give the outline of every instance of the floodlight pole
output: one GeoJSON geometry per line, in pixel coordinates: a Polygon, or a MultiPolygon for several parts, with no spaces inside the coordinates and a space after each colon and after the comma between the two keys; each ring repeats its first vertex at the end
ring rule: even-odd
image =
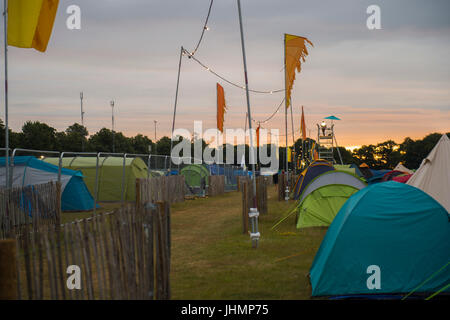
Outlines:
{"type": "Polygon", "coordinates": [[[115,103],[113,99],[110,103],[112,110],[112,152],[115,153],[115,139],[114,122],[114,109],[115,103]]]}
{"type": "MultiPolygon", "coordinates": [[[[81,115],[81,124],[83,127],[84,129],[84,119],[83,102],[83,92],[80,92],[80,99],[81,115]]],[[[84,152],[84,138],[83,136],[82,143],[82,152],[84,152]]]]}
{"type": "Polygon", "coordinates": [[[240,28],[241,41],[243,60],[245,81],[245,85],[247,106],[248,120],[250,136],[250,160],[252,167],[253,175],[252,173],[253,193],[253,206],[254,207],[250,208],[249,216],[251,224],[251,231],[250,235],[252,242],[253,248],[257,248],[260,235],[258,231],[258,219],[259,213],[257,208],[256,193],[256,176],[254,150],[252,129],[251,118],[252,120],[251,113],[249,94],[248,82],[247,69],[245,49],[244,38],[240,0],[237,0],[238,11],[240,28]]]}

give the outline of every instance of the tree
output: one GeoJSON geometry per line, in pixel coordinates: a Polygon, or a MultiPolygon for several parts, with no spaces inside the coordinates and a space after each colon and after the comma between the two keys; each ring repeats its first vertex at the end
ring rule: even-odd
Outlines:
{"type": "Polygon", "coordinates": [[[131,144],[134,151],[134,153],[141,154],[146,154],[150,153],[149,149],[149,145],[153,151],[154,145],[152,141],[146,136],[141,135],[143,134],[139,134],[132,138],[131,139],[131,144]]]}
{"type": "Polygon", "coordinates": [[[171,143],[171,139],[169,137],[165,136],[164,136],[157,141],[156,146],[156,153],[159,155],[165,155],[169,156],[170,154],[171,143]]]}
{"type": "Polygon", "coordinates": [[[57,150],[56,129],[51,127],[44,123],[38,121],[32,122],[33,121],[28,121],[23,125],[22,130],[23,136],[21,140],[22,148],[28,149],[47,150],[57,150]]]}
{"type": "Polygon", "coordinates": [[[68,127],[65,132],[57,132],[56,137],[58,142],[58,146],[60,151],[70,151],[79,152],[83,151],[83,146],[87,146],[87,139],[88,133],[87,128],[77,123],[75,123],[68,127]]]}

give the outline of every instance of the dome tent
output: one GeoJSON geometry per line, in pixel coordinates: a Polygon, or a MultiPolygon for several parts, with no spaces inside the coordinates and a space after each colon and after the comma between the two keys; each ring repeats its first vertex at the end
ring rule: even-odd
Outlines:
{"type": "Polygon", "coordinates": [[[200,192],[202,187],[202,182],[204,182],[206,188],[209,182],[208,176],[209,178],[209,171],[204,165],[200,164],[191,164],[184,167],[180,170],[180,174],[185,176],[185,183],[190,189],[192,193],[196,194],[200,192]]]}
{"type": "Polygon", "coordinates": [[[332,170],[321,174],[313,179],[303,190],[299,198],[300,203],[312,192],[318,188],[328,185],[346,185],[351,186],[359,190],[367,186],[368,185],[358,177],[347,172],[332,170]]]}
{"type": "Polygon", "coordinates": [[[326,227],[330,225],[338,212],[351,195],[359,191],[357,188],[347,185],[338,185],[332,184],[320,187],[309,193],[297,208],[298,215],[297,224],[297,228],[314,227],[326,227]]]}
{"type": "Polygon", "coordinates": [[[297,209],[298,213],[297,228],[319,226],[329,226],[340,209],[350,196],[367,185],[359,178],[346,172],[334,171],[334,170],[323,173],[310,182],[300,196],[300,200],[297,209]]]}
{"type": "Polygon", "coordinates": [[[414,290],[418,292],[435,292],[443,288],[450,280],[450,267],[443,268],[449,262],[450,242],[450,224],[448,212],[435,200],[419,189],[398,182],[390,181],[385,183],[375,184],[363,189],[351,196],[343,206],[331,224],[314,259],[310,272],[310,277],[312,288],[312,296],[322,296],[408,293],[414,290]],[[372,274],[378,272],[379,283],[373,287],[372,274]]]}
{"type": "MultiPolygon", "coordinates": [[[[98,201],[120,201],[122,192],[123,162],[123,157],[99,157],[98,188],[98,201]]],[[[147,178],[148,174],[147,166],[141,158],[137,157],[135,158],[125,158],[125,182],[124,199],[127,201],[135,201],[136,178],[147,178]]],[[[62,160],[62,167],[74,170],[80,170],[83,174],[85,183],[92,195],[95,195],[95,184],[97,157],[64,157],[62,160]]],[[[60,158],[50,157],[43,160],[53,164],[58,165],[60,158]]]]}
{"type": "Polygon", "coordinates": [[[292,199],[298,200],[305,187],[316,177],[320,175],[325,172],[329,171],[334,170],[333,166],[330,162],[323,160],[316,160],[309,165],[299,176],[294,187],[292,199]]]}
{"type": "MultiPolygon", "coordinates": [[[[16,156],[14,159],[14,165],[12,169],[12,187],[23,187],[27,186],[47,183],[51,181],[58,181],[58,175],[59,167],[40,160],[32,156],[16,156]]],[[[62,168],[61,173],[61,211],[85,211],[94,209],[94,200],[83,180],[83,176],[81,172],[62,168]]],[[[0,185],[4,186],[6,182],[5,171],[5,156],[0,159],[0,185]]]]}

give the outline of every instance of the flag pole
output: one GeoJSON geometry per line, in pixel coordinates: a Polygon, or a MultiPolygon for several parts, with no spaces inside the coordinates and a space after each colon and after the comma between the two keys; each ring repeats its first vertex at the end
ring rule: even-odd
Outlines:
{"type": "Polygon", "coordinates": [[[172,125],[171,137],[170,154],[169,172],[171,172],[172,159],[171,158],[173,146],[173,134],[175,125],[176,113],[178,95],[179,85],[182,58],[184,50],[183,46],[181,46],[179,60],[178,73],[177,78],[176,91],[175,96],[174,109],[172,125]]]}
{"type": "Polygon", "coordinates": [[[288,201],[289,197],[289,178],[288,157],[288,133],[287,122],[288,124],[287,115],[288,102],[287,99],[287,89],[288,91],[286,80],[286,34],[284,34],[284,61],[285,83],[285,132],[286,138],[285,143],[286,141],[285,152],[286,152],[285,159],[285,166],[286,170],[285,179],[286,183],[285,196],[285,200],[288,201]]]}
{"type": "Polygon", "coordinates": [[[243,28],[242,23],[242,18],[240,0],[237,0],[238,11],[240,28],[241,42],[243,59],[245,82],[246,97],[247,105],[247,109],[250,138],[250,160],[252,167],[253,175],[252,173],[253,193],[253,206],[254,207],[250,208],[249,216],[251,223],[251,231],[250,235],[252,242],[253,248],[257,248],[260,235],[258,231],[258,219],[259,213],[257,209],[256,194],[256,175],[254,154],[254,150],[252,128],[251,119],[252,121],[251,112],[249,94],[248,82],[247,69],[245,49],[243,28]]]}
{"type": "Polygon", "coordinates": [[[7,50],[8,52],[7,43],[7,23],[8,13],[7,0],[4,0],[4,11],[3,16],[4,14],[4,62],[5,84],[4,82],[5,88],[5,154],[5,170],[6,184],[6,188],[8,188],[10,183],[9,174],[9,132],[8,109],[8,59],[7,50]]]}
{"type": "Polygon", "coordinates": [[[293,174],[297,173],[296,172],[297,163],[296,160],[295,140],[295,134],[293,116],[293,111],[292,96],[290,100],[291,104],[290,112],[291,116],[291,125],[293,144],[293,156],[294,154],[293,161],[293,174]]]}

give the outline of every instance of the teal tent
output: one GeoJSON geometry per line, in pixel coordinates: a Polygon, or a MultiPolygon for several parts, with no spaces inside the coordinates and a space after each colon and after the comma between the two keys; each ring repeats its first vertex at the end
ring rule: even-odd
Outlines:
{"type": "MultiPolygon", "coordinates": [[[[375,184],[359,191],[349,198],[332,222],[316,255],[310,270],[310,278],[313,296],[362,295],[408,293],[414,291],[418,293],[433,293],[448,286],[450,280],[450,226],[449,213],[436,200],[417,188],[393,181],[375,184]]],[[[449,293],[450,287],[443,290],[449,293]]]]}
{"type": "MultiPolygon", "coordinates": [[[[23,187],[37,185],[47,183],[51,181],[56,182],[58,178],[59,167],[45,162],[32,156],[18,156],[14,158],[14,166],[12,166],[12,187],[23,187]]],[[[94,200],[83,180],[83,174],[79,171],[61,168],[61,211],[87,211],[94,209],[94,200]]],[[[6,178],[5,161],[5,157],[0,157],[0,185],[4,187],[6,178]]]]}

